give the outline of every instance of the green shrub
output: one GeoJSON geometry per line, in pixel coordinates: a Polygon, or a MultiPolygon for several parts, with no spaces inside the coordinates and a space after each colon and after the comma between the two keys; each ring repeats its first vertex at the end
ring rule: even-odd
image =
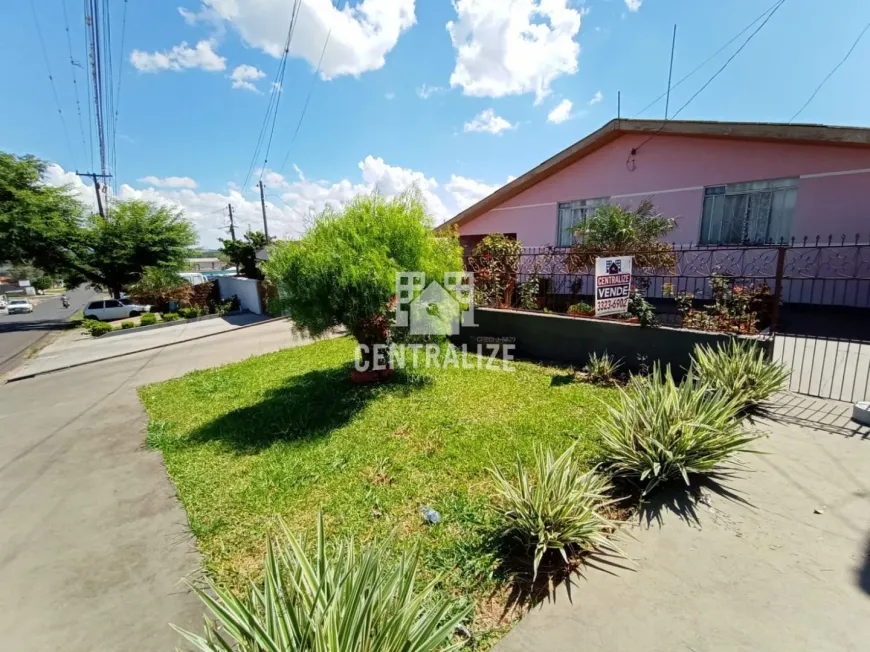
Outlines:
{"type": "Polygon", "coordinates": [[[727,344],[720,343],[716,347],[696,346],[692,357],[691,374],[714,389],[719,390],[738,399],[745,410],[756,409],[775,393],[785,388],[789,373],[785,367],[767,360],[764,351],[751,343],[732,338],[727,344]]]}
{"type": "Polygon", "coordinates": [[[655,314],[655,309],[643,296],[638,290],[634,289],[630,292],[628,301],[627,312],[629,315],[638,319],[638,324],[642,327],[653,327],[658,325],[658,320],[655,314]]]}
{"type": "Polygon", "coordinates": [[[178,315],[183,319],[190,319],[198,317],[200,313],[197,308],[193,307],[189,307],[185,308],[178,309],[178,315]]]}
{"type": "Polygon", "coordinates": [[[122,330],[131,329],[135,327],[137,325],[133,323],[135,322],[129,321],[125,321],[121,322],[120,327],[122,330]]]}
{"type": "Polygon", "coordinates": [[[615,501],[609,497],[610,483],[606,478],[594,472],[585,472],[575,459],[572,447],[556,458],[551,450],[536,450],[535,467],[531,474],[520,458],[516,460],[513,474],[509,477],[499,469],[490,469],[497,491],[495,502],[497,513],[504,522],[502,535],[517,541],[528,550],[533,550],[533,571],[535,578],[544,553],[548,550],[558,550],[567,564],[569,552],[588,551],[599,548],[619,552],[608,536],[618,525],[600,512],[602,508],[615,501]]]}
{"type": "Polygon", "coordinates": [[[580,302],[580,303],[569,306],[568,310],[568,314],[578,316],[592,316],[596,313],[594,307],[584,302],[580,302]]]}
{"type": "Polygon", "coordinates": [[[157,315],[150,313],[146,313],[141,316],[140,321],[140,325],[145,326],[152,325],[157,323],[157,315]]]}
{"type": "Polygon", "coordinates": [[[594,352],[589,356],[589,360],[584,369],[590,381],[598,383],[609,383],[613,381],[615,376],[621,365],[622,361],[616,359],[605,351],[602,355],[594,352]]]}
{"type": "Polygon", "coordinates": [[[219,624],[219,629],[208,619],[203,637],[176,628],[196,649],[211,652],[234,650],[241,652],[342,650],[347,651],[420,652],[455,649],[451,644],[455,627],[468,615],[469,607],[456,608],[454,599],[435,596],[438,578],[418,587],[419,557],[417,553],[403,553],[397,560],[387,544],[370,544],[358,550],[352,540],[329,547],[325,541],[323,519],[320,515],[313,555],[309,556],[302,541],[297,539],[282,522],[283,540],[268,546],[262,585],[251,584],[244,595],[238,596],[227,589],[211,584],[206,589],[194,588],[219,624]]]}
{"type": "Polygon", "coordinates": [[[675,383],[668,365],[663,374],[660,365],[656,363],[650,376],[632,378],[627,389],[621,391],[615,407],[609,406],[601,427],[603,461],[615,475],[646,483],[645,494],[659,483],[680,477],[688,484],[690,474],[710,473],[739,452],[750,452],[749,445],[757,438],[743,429],[740,418],[741,403],[739,399],[717,391],[691,377],[686,378],[679,386],[675,383]]]}
{"type": "Polygon", "coordinates": [[[180,319],[180,314],[172,312],[162,313],[162,321],[167,322],[175,321],[180,319]]]}
{"type": "Polygon", "coordinates": [[[86,326],[90,333],[94,337],[99,337],[114,330],[111,324],[104,322],[88,320],[91,322],[86,326]]]}

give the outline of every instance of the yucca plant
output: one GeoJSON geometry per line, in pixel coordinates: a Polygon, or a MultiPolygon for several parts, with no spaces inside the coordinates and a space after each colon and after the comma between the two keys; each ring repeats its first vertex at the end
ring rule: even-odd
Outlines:
{"type": "Polygon", "coordinates": [[[757,437],[743,429],[740,418],[741,404],[740,399],[712,389],[695,378],[688,377],[677,386],[668,365],[663,374],[659,364],[655,364],[649,377],[634,376],[626,389],[621,391],[615,406],[609,406],[601,426],[602,460],[615,475],[646,483],[643,493],[647,493],[659,483],[680,477],[689,485],[689,474],[709,474],[738,453],[751,450],[750,445],[757,437]]]}
{"type": "Polygon", "coordinates": [[[615,375],[621,366],[622,361],[616,359],[605,351],[602,355],[595,352],[591,353],[588,361],[584,368],[589,380],[596,383],[608,383],[612,381],[615,375]]]}
{"type": "Polygon", "coordinates": [[[537,577],[538,568],[546,550],[558,550],[567,564],[569,553],[602,549],[621,554],[609,537],[618,524],[603,513],[603,508],[615,501],[610,494],[611,486],[608,479],[593,471],[585,472],[574,456],[574,448],[570,448],[556,458],[551,450],[536,450],[533,473],[528,471],[521,458],[517,457],[512,475],[508,476],[499,468],[491,468],[490,472],[496,484],[495,510],[504,522],[502,536],[514,539],[527,549],[533,550],[533,578],[537,577]]]}
{"type": "Polygon", "coordinates": [[[711,387],[724,392],[739,399],[744,410],[752,410],[758,408],[774,394],[784,389],[789,376],[788,370],[782,365],[767,360],[764,351],[750,342],[744,342],[732,337],[729,342],[718,344],[715,348],[701,345],[696,346],[692,358],[690,373],[711,387]]]}
{"type": "Polygon", "coordinates": [[[312,557],[282,521],[283,540],[268,545],[263,583],[250,585],[245,595],[239,596],[210,582],[208,589],[194,588],[217,621],[216,625],[207,619],[204,637],[175,628],[199,650],[211,652],[302,652],[306,651],[379,652],[419,652],[454,649],[459,646],[451,643],[455,627],[468,615],[470,607],[455,607],[455,601],[435,595],[438,577],[419,588],[417,580],[419,557],[417,552],[403,553],[397,558],[388,551],[389,541],[357,549],[352,540],[326,545],[322,514],[317,525],[316,545],[312,557]]]}

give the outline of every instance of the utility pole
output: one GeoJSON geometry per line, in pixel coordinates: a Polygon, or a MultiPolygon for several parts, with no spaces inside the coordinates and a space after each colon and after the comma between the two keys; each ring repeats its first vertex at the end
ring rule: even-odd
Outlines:
{"type": "Polygon", "coordinates": [[[228,204],[229,217],[230,223],[230,232],[232,241],[236,242],[236,238],[233,218],[233,214],[232,205],[228,204]]]}
{"type": "Polygon", "coordinates": [[[106,217],[103,206],[101,195],[101,187],[98,178],[104,179],[108,179],[112,177],[112,175],[104,174],[81,172],[76,171],[76,174],[83,177],[89,177],[92,179],[95,189],[99,213],[104,218],[106,217]]]}
{"type": "Polygon", "coordinates": [[[261,179],[258,184],[259,186],[262,212],[263,216],[264,233],[267,243],[269,240],[269,236],[266,211],[264,197],[264,188],[261,179]]]}

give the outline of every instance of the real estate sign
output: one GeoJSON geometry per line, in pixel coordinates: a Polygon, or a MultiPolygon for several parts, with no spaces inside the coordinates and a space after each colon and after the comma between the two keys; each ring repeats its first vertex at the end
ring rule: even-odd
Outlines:
{"type": "Polygon", "coordinates": [[[599,316],[623,313],[627,311],[631,284],[632,262],[632,256],[620,256],[618,257],[602,257],[596,258],[595,295],[595,315],[599,316]]]}

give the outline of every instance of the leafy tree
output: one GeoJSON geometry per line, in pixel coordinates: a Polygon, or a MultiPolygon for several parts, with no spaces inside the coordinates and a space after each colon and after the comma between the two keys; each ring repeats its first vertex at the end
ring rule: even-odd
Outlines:
{"type": "Polygon", "coordinates": [[[68,273],[74,269],[82,246],[81,236],[84,219],[84,207],[74,197],[70,188],[44,185],[42,179],[47,166],[45,162],[31,156],[20,157],[0,152],[0,262],[32,265],[48,273],[68,273]]]}
{"type": "Polygon", "coordinates": [[[85,282],[108,289],[117,297],[125,286],[137,282],[147,266],[180,267],[197,238],[194,229],[179,211],[136,200],[113,202],[106,218],[96,215],[85,216],[84,206],[73,197],[71,189],[48,186],[42,182],[47,164],[33,157],[18,157],[0,152],[0,262],[29,263],[49,274],[64,274],[68,288],[85,282]]]}
{"type": "Polygon", "coordinates": [[[36,277],[31,283],[35,290],[40,291],[44,291],[50,289],[54,284],[53,279],[48,275],[41,275],[36,277]]]}
{"type": "Polygon", "coordinates": [[[67,278],[67,286],[73,286],[86,281],[109,290],[117,298],[123,288],[137,282],[148,267],[160,267],[180,270],[189,254],[190,248],[196,241],[196,233],[191,223],[184,219],[181,211],[136,200],[113,202],[108,216],[90,215],[81,236],[85,248],[72,271],[67,278]]]}
{"type": "Polygon", "coordinates": [[[256,253],[270,244],[273,239],[266,237],[264,233],[247,231],[242,241],[221,239],[222,247],[222,252],[231,263],[237,267],[238,272],[241,276],[261,280],[264,276],[257,263],[256,253]]]}
{"type": "Polygon", "coordinates": [[[569,260],[573,270],[585,269],[593,265],[596,257],[611,255],[633,255],[635,266],[645,268],[672,269],[676,262],[671,245],[660,240],[676,227],[676,220],[658,215],[651,200],[647,199],[642,201],[636,209],[632,210],[616,204],[603,205],[573,229],[576,240],[571,249],[569,260]]]}
{"type": "Polygon", "coordinates": [[[444,236],[433,232],[431,219],[418,192],[409,192],[389,200],[377,194],[357,197],[339,212],[327,207],[301,240],[275,246],[264,266],[267,279],[277,287],[281,307],[301,327],[316,335],[334,326],[345,325],[358,342],[371,347],[375,344],[386,344],[390,338],[397,271],[423,271],[428,279],[441,281],[445,272],[462,270],[462,251],[454,232],[444,236]]]}

